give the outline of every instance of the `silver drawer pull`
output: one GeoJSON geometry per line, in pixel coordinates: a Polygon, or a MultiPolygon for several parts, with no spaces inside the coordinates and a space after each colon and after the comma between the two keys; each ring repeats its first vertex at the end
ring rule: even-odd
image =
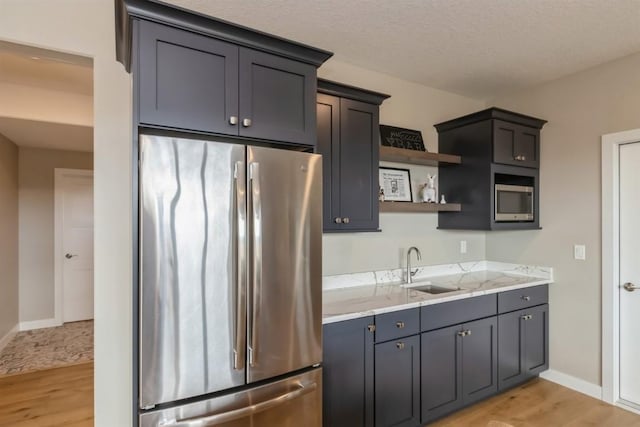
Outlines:
{"type": "Polygon", "coordinates": [[[530,301],[531,297],[530,299],[530,296],[522,296],[521,299],[525,301],[530,301]]]}
{"type": "Polygon", "coordinates": [[[372,333],[376,331],[376,326],[373,324],[368,325],[367,327],[370,333],[371,331],[372,333]]]}
{"type": "Polygon", "coordinates": [[[201,427],[217,425],[242,418],[250,417],[256,414],[281,405],[316,390],[318,386],[316,382],[305,385],[299,383],[294,390],[261,402],[253,403],[248,406],[217,414],[202,417],[177,420],[172,420],[161,422],[159,426],[168,427],[201,427]]]}
{"type": "Polygon", "coordinates": [[[402,342],[398,342],[397,344],[396,342],[396,347],[400,350],[404,349],[405,348],[405,344],[402,342]]]}
{"type": "Polygon", "coordinates": [[[397,328],[401,329],[405,327],[405,323],[402,321],[398,321],[396,324],[397,328]]]}

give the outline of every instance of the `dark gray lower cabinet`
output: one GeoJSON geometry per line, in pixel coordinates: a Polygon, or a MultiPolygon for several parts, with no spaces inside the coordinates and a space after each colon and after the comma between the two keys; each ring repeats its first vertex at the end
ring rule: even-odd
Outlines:
{"type": "Polygon", "coordinates": [[[421,337],[421,377],[422,399],[422,423],[428,422],[469,404],[494,394],[497,390],[497,321],[495,316],[471,322],[425,333],[421,337]]]}
{"type": "Polygon", "coordinates": [[[375,345],[375,423],[376,427],[399,426],[420,426],[420,335],[415,335],[375,345]]]}
{"type": "Polygon", "coordinates": [[[369,329],[369,325],[373,325],[373,316],[329,324],[323,326],[323,425],[327,427],[353,427],[357,426],[374,427],[374,335],[369,329]]]}
{"type": "Polygon", "coordinates": [[[499,363],[498,369],[499,381],[499,388],[503,390],[512,387],[537,375],[548,368],[548,304],[538,306],[505,314],[498,315],[499,343],[498,353],[499,363]]]}

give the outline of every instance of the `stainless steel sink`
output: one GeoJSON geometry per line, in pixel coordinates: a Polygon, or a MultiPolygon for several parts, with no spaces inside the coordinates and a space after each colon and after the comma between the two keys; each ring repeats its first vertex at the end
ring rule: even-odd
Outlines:
{"type": "Polygon", "coordinates": [[[439,294],[458,291],[463,289],[459,287],[443,287],[430,284],[418,284],[410,286],[404,285],[404,287],[410,290],[414,290],[430,294],[439,294]]]}

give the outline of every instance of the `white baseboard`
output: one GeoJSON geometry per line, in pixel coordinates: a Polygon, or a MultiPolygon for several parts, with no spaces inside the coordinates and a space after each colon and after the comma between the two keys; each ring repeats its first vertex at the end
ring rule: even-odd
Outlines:
{"type": "Polygon", "coordinates": [[[19,325],[15,325],[11,330],[6,333],[4,337],[0,338],[0,351],[2,351],[11,340],[18,331],[19,329],[19,325]]]}
{"type": "Polygon", "coordinates": [[[539,377],[558,384],[584,394],[597,399],[602,400],[602,387],[600,386],[555,370],[548,370],[541,373],[539,377]]]}
{"type": "Polygon", "coordinates": [[[20,322],[19,327],[19,331],[24,331],[45,328],[60,326],[63,324],[55,318],[50,319],[44,319],[32,321],[20,322]]]}

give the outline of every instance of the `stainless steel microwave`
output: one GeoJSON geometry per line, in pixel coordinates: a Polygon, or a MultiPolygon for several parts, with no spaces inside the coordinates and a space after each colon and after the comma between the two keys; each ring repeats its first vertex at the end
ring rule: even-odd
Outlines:
{"type": "Polygon", "coordinates": [[[534,188],[526,186],[495,184],[495,222],[502,222],[529,221],[534,221],[535,217],[534,206],[534,188]]]}

